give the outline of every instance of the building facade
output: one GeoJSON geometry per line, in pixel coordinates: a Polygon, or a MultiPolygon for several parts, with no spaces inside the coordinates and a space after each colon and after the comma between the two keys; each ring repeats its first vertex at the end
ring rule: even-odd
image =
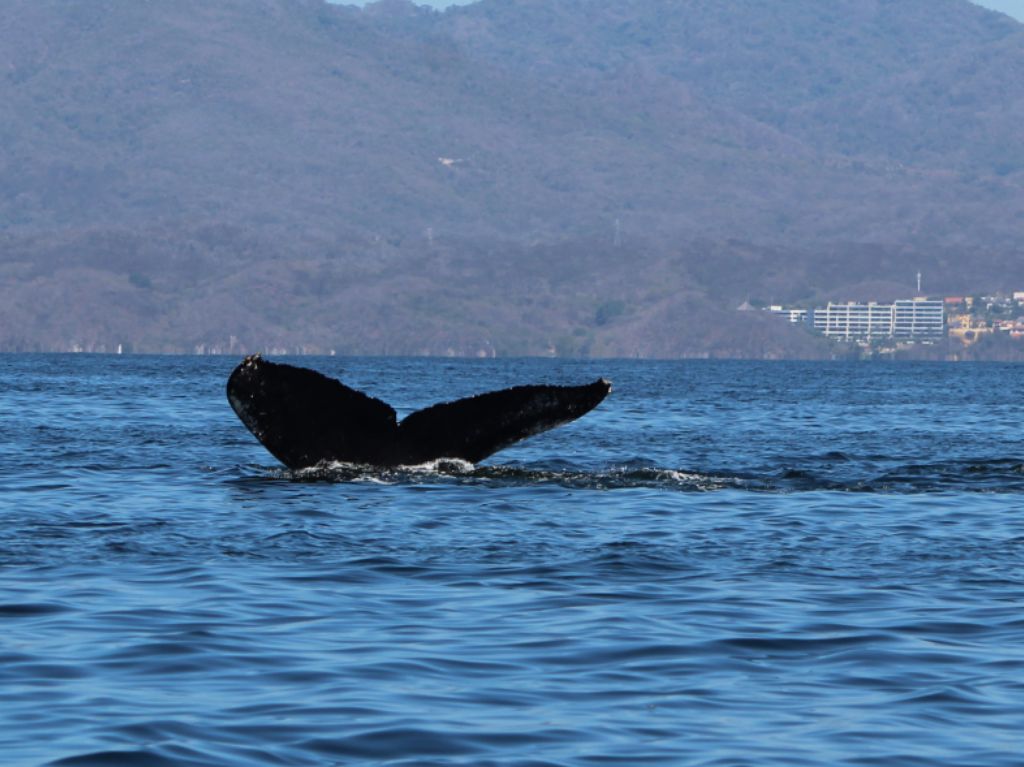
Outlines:
{"type": "Polygon", "coordinates": [[[769,311],[773,314],[787,318],[790,323],[795,324],[805,323],[808,321],[809,311],[805,309],[788,308],[781,306],[774,305],[769,307],[769,311]]]}
{"type": "Polygon", "coordinates": [[[814,309],[813,323],[815,330],[829,337],[843,340],[870,339],[878,337],[891,337],[893,333],[893,305],[873,303],[864,304],[849,302],[847,303],[830,303],[824,308],[814,309]]]}
{"type": "Polygon", "coordinates": [[[898,339],[931,340],[942,338],[945,334],[945,326],[944,303],[939,300],[916,299],[894,301],[893,310],[893,336],[898,339]]]}
{"type": "Polygon", "coordinates": [[[843,303],[829,303],[825,308],[818,308],[813,311],[813,328],[827,337],[843,340],[871,340],[875,338],[894,338],[906,340],[928,340],[940,338],[945,334],[945,316],[944,305],[941,300],[907,299],[888,304],[847,302],[843,303]]]}

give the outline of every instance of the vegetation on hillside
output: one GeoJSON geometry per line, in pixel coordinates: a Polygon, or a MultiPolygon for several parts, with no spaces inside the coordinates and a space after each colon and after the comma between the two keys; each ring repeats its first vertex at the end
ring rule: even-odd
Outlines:
{"type": "Polygon", "coordinates": [[[1024,26],[961,0],[749,0],[716,4],[698,0],[487,0],[441,13],[392,0],[359,9],[310,0],[184,0],[168,3],[8,0],[0,10],[0,46],[8,64],[0,88],[0,349],[124,348],[147,351],[288,349],[345,353],[816,357],[836,353],[822,338],[734,308],[750,298],[787,303],[908,296],[921,269],[929,292],[959,294],[1024,288],[1024,133],[1024,26]]]}

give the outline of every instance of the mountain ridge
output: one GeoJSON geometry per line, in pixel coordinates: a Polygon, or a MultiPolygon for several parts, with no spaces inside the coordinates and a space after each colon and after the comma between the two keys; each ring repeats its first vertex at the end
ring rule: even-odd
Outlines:
{"type": "Polygon", "coordinates": [[[933,289],[957,294],[1024,286],[1020,255],[1024,153],[1024,26],[961,0],[854,1],[750,0],[724,7],[704,0],[605,2],[483,1],[438,13],[396,0],[359,9],[308,0],[141,3],[118,0],[74,6],[52,0],[13,0],[0,11],[0,48],[9,52],[0,97],[11,106],[0,118],[0,347],[46,349],[124,344],[140,350],[301,348],[369,353],[560,353],[662,356],[820,356],[832,353],[821,339],[735,315],[734,308],[748,297],[806,303],[880,284],[912,286],[913,274],[923,268],[933,289]],[[554,258],[572,266],[565,279],[549,274],[554,258]]]}

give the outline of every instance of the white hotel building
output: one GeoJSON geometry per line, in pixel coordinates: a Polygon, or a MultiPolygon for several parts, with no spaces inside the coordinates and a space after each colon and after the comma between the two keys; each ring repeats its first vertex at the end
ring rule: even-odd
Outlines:
{"type": "Polygon", "coordinates": [[[874,338],[894,338],[906,340],[932,340],[942,338],[945,334],[944,301],[917,298],[898,300],[891,304],[867,303],[830,303],[824,308],[816,308],[813,313],[813,326],[815,330],[829,337],[844,340],[870,340],[874,338]]]}

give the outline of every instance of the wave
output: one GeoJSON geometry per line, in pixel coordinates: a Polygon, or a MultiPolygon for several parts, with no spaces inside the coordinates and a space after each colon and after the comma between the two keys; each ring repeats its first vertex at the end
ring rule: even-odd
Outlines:
{"type": "Polygon", "coordinates": [[[302,482],[401,484],[443,483],[501,486],[529,486],[556,485],[579,489],[610,490],[646,488],[684,492],[711,492],[731,489],[770,493],[829,491],[865,493],[912,493],[949,491],[1004,492],[1024,492],[1024,462],[1017,458],[982,460],[963,460],[929,463],[890,463],[880,467],[875,459],[865,462],[846,456],[840,462],[831,454],[828,463],[823,465],[820,458],[757,471],[735,470],[704,471],[651,465],[639,460],[598,468],[580,467],[564,462],[541,464],[477,465],[458,459],[441,459],[418,465],[387,468],[347,463],[330,463],[296,471],[279,468],[260,467],[263,478],[302,482]]]}
{"type": "Polygon", "coordinates": [[[733,487],[745,487],[750,483],[743,478],[720,476],[669,468],[617,466],[597,470],[564,466],[478,465],[459,459],[440,459],[419,465],[387,468],[357,464],[333,462],[299,470],[268,469],[270,477],[300,482],[366,482],[384,484],[411,484],[429,482],[523,486],[550,484],[587,489],[619,489],[635,487],[672,488],[682,490],[702,491],[733,487]]]}

